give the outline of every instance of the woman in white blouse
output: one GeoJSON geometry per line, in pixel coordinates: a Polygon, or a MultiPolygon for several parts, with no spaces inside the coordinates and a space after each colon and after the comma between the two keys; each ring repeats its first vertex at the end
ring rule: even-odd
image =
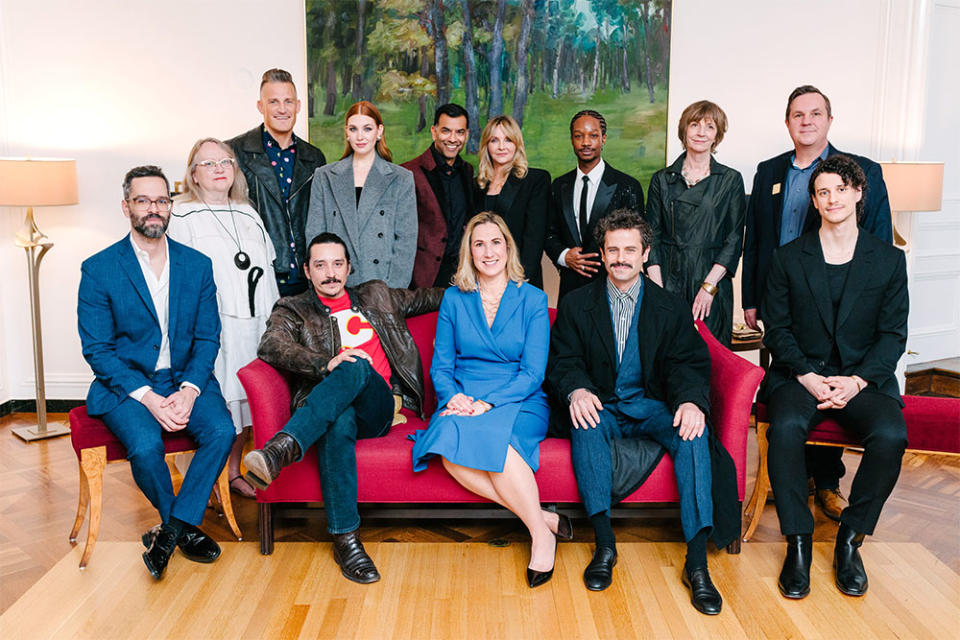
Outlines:
{"type": "Polygon", "coordinates": [[[204,138],[195,144],[189,153],[183,193],[175,199],[167,236],[206,254],[212,260],[221,325],[221,348],[215,364],[215,373],[232,416],[238,436],[229,459],[230,488],[233,492],[248,497],[255,497],[254,489],[241,477],[240,458],[252,422],[245,394],[237,376],[237,371],[257,357],[257,347],[273,305],[279,295],[272,269],[275,251],[261,218],[248,202],[247,185],[231,148],[216,138],[204,138]]]}

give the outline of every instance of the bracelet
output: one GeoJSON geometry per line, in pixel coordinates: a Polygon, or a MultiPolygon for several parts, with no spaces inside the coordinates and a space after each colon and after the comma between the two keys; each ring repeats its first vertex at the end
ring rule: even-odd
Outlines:
{"type": "Polygon", "coordinates": [[[718,291],[718,287],[706,281],[701,284],[701,289],[702,289],[712,296],[716,295],[718,291]]]}

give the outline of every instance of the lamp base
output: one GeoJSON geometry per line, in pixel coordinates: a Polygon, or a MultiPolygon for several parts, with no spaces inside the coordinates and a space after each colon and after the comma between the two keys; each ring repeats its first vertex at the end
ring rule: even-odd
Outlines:
{"type": "Polygon", "coordinates": [[[39,425],[35,426],[20,427],[12,429],[13,433],[26,442],[30,442],[70,434],[70,429],[67,425],[55,423],[48,423],[44,429],[40,429],[39,425]]]}

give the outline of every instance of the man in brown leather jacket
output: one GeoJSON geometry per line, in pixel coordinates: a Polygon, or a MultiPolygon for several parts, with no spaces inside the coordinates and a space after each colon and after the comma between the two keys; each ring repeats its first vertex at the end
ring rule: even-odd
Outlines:
{"type": "Polygon", "coordinates": [[[373,583],[381,577],[356,534],[360,523],[357,505],[356,439],[385,436],[392,423],[398,397],[406,407],[421,414],[423,405],[423,375],[419,353],[404,321],[408,317],[438,310],[444,289],[392,289],[376,279],[348,289],[344,286],[350,271],[350,255],[342,239],[333,233],[321,233],[309,243],[304,271],[312,287],[299,295],[282,298],[275,305],[258,350],[259,357],[275,367],[294,373],[293,415],[286,425],[261,448],[244,456],[249,482],[264,490],[287,465],[300,460],[311,445],[317,444],[322,489],[329,531],[334,536],[334,557],[344,576],[358,583],[373,583]]]}

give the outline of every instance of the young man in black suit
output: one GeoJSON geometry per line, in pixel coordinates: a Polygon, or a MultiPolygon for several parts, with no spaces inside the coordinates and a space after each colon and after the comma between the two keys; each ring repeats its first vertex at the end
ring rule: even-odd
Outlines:
{"type": "MultiPolygon", "coordinates": [[[[828,142],[828,132],[833,119],[830,100],[814,86],[804,85],[795,89],[788,98],[785,121],[794,149],[759,164],[748,203],[742,274],[742,304],[746,325],[758,330],[758,315],[774,250],[818,226],[820,219],[807,194],[810,175],[824,159],[840,152],[828,142]]],[[[845,504],[839,490],[839,480],[846,472],[842,460],[843,448],[810,446],[806,448],[808,469],[814,481],[815,501],[829,518],[838,521],[845,504]]],[[[845,154],[852,158],[866,174],[867,186],[861,227],[882,240],[892,243],[892,221],[886,187],[878,164],[864,157],[845,154]]]]}
{"type": "Polygon", "coordinates": [[[681,521],[688,550],[681,580],[690,588],[692,605],[704,614],[713,615],[721,612],[722,598],[711,581],[707,567],[706,544],[714,523],[711,465],[706,423],[709,410],[710,352],[693,325],[688,305],[679,297],[662,289],[641,274],[654,235],[649,225],[635,212],[617,209],[595,226],[595,243],[600,246],[607,275],[563,298],[552,331],[546,381],[557,405],[569,407],[569,424],[563,424],[571,439],[571,458],[580,494],[596,535],[596,551],[583,576],[587,589],[598,591],[610,586],[617,553],[610,515],[613,470],[610,447],[615,439],[647,437],[663,445],[673,460],[680,499],[681,521]]]}
{"type": "Polygon", "coordinates": [[[907,438],[895,368],[906,344],[908,309],[907,274],[903,252],[857,226],[869,186],[863,171],[853,159],[840,155],[827,158],[813,171],[807,190],[821,218],[820,228],[775,251],[761,308],[767,329],[764,340],[773,358],[762,392],[767,401],[770,420],[768,466],[782,532],[787,537],[787,554],[778,583],[784,597],[799,599],[809,594],[814,520],[807,506],[806,473],[803,447],[811,427],[830,417],[860,437],[865,451],[852,486],[848,507],[842,511],[834,556],[836,586],[846,595],[859,596],[867,591],[867,579],[858,550],[865,536],[873,533],[882,508],[897,480],[907,438]]]}
{"type": "Polygon", "coordinates": [[[550,224],[545,243],[546,253],[557,266],[560,276],[559,298],[563,298],[570,291],[596,280],[602,272],[598,246],[593,237],[593,230],[600,219],[617,209],[628,209],[642,215],[644,204],[642,187],[638,181],[606,164],[601,155],[606,139],[607,123],[601,113],[591,110],[583,110],[574,115],[570,124],[571,140],[578,162],[577,168],[557,178],[552,184],[550,224]]]}

